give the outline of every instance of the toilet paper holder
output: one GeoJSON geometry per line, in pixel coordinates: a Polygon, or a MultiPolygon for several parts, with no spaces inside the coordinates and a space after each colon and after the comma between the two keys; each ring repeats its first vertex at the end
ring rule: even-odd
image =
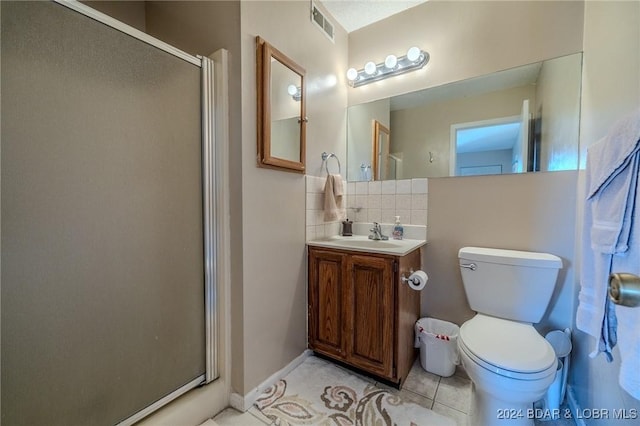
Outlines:
{"type": "Polygon", "coordinates": [[[403,283],[408,283],[416,285],[420,283],[415,279],[412,279],[411,276],[415,271],[411,268],[409,271],[409,277],[405,276],[404,272],[401,276],[401,279],[403,283]]]}
{"type": "Polygon", "coordinates": [[[427,284],[428,278],[427,274],[421,270],[415,271],[412,269],[410,269],[410,275],[407,277],[404,272],[400,277],[402,282],[407,284],[412,290],[419,291],[423,290],[427,284]]]}

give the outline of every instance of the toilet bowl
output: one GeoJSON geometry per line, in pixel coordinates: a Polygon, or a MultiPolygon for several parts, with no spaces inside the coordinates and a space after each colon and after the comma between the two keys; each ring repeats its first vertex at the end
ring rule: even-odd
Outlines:
{"type": "Polygon", "coordinates": [[[472,404],[470,412],[470,425],[493,425],[528,426],[534,424],[533,403],[542,398],[553,381],[556,373],[557,358],[552,346],[537,331],[532,324],[540,321],[545,312],[554,289],[558,272],[562,265],[560,258],[550,254],[475,247],[465,247],[459,251],[460,268],[466,295],[471,307],[477,314],[461,326],[457,342],[461,361],[473,384],[472,404]]]}
{"type": "Polygon", "coordinates": [[[458,347],[461,361],[473,384],[473,395],[470,417],[472,425],[533,425],[532,402],[542,399],[555,377],[557,359],[551,346],[531,325],[490,317],[479,314],[462,325],[458,340],[458,347]]]}

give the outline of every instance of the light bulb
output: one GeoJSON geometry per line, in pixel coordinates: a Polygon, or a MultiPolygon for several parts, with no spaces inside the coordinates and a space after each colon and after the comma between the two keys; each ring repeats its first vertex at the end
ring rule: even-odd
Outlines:
{"type": "Polygon", "coordinates": [[[408,60],[414,62],[418,60],[422,51],[419,48],[414,46],[415,47],[411,47],[407,52],[407,56],[406,54],[408,60]]]}
{"type": "Polygon", "coordinates": [[[354,81],[357,79],[358,75],[358,73],[356,69],[354,68],[349,68],[346,75],[348,80],[350,81],[354,81]]]}
{"type": "Polygon", "coordinates": [[[377,69],[377,68],[375,63],[370,61],[366,63],[364,69],[366,74],[371,75],[375,74],[377,69]]]}
{"type": "Polygon", "coordinates": [[[288,86],[287,90],[289,95],[294,96],[298,91],[297,87],[294,85],[292,84],[288,86]]]}
{"type": "Polygon", "coordinates": [[[396,67],[397,63],[397,57],[394,55],[388,55],[385,60],[385,65],[388,69],[392,69],[396,67]]]}

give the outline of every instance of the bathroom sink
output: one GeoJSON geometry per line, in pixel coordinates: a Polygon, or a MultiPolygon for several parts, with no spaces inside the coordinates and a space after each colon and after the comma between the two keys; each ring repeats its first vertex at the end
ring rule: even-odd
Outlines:
{"type": "Polygon", "coordinates": [[[359,239],[355,240],[344,239],[342,240],[336,240],[335,244],[339,245],[343,245],[346,247],[351,247],[374,248],[399,248],[403,246],[392,241],[384,240],[363,240],[359,239]]]}
{"type": "Polygon", "coordinates": [[[402,256],[426,244],[426,240],[415,240],[411,239],[395,240],[372,240],[367,238],[367,236],[355,235],[350,237],[335,236],[323,239],[313,240],[307,243],[312,246],[373,253],[389,254],[402,256]]]}

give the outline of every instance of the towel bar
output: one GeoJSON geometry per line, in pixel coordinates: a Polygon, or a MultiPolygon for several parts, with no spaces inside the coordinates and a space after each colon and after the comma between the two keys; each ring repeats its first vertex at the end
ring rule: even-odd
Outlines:
{"type": "Polygon", "coordinates": [[[322,159],[324,163],[325,161],[325,167],[327,174],[329,174],[328,165],[328,159],[332,158],[332,157],[336,159],[338,165],[339,171],[338,169],[338,174],[341,174],[341,167],[340,162],[338,158],[335,154],[336,153],[331,153],[323,152],[322,155],[322,159]]]}

